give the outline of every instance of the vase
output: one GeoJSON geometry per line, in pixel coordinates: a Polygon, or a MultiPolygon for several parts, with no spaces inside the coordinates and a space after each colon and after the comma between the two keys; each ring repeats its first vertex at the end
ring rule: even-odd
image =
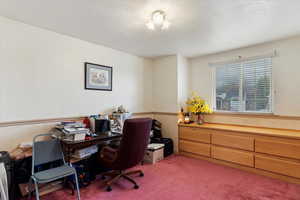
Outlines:
{"type": "Polygon", "coordinates": [[[201,125],[202,124],[204,123],[204,116],[201,114],[197,114],[197,124],[201,125]]]}

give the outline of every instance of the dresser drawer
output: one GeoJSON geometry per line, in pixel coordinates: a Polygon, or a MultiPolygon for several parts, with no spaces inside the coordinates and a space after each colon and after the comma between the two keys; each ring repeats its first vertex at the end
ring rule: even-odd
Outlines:
{"type": "Polygon", "coordinates": [[[184,140],[180,140],[179,143],[179,147],[180,151],[182,151],[196,154],[204,156],[210,157],[210,145],[208,144],[206,144],[194,142],[184,140]]]}
{"type": "Polygon", "coordinates": [[[277,173],[293,177],[300,178],[300,163],[295,162],[291,161],[287,161],[274,158],[269,158],[264,156],[256,155],[255,158],[255,168],[277,173]]]}
{"type": "Polygon", "coordinates": [[[211,137],[210,130],[198,128],[186,127],[180,127],[179,132],[179,138],[182,139],[190,140],[194,141],[207,143],[211,143],[211,137]]]}
{"type": "Polygon", "coordinates": [[[255,142],[255,150],[256,152],[270,154],[285,157],[289,158],[300,159],[300,145],[289,143],[280,142],[274,141],[270,141],[258,139],[255,142]]]}
{"type": "Polygon", "coordinates": [[[254,139],[250,137],[244,136],[227,135],[223,134],[212,134],[212,144],[214,144],[229,147],[241,149],[250,151],[254,151],[254,139]]]}
{"type": "Polygon", "coordinates": [[[234,163],[251,167],[254,167],[254,157],[252,153],[245,152],[237,150],[229,149],[221,147],[212,146],[212,151],[211,153],[213,158],[220,160],[228,161],[234,163]]]}

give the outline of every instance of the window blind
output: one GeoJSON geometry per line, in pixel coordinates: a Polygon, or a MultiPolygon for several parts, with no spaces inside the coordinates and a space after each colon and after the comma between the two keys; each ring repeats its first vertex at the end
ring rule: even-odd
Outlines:
{"type": "Polygon", "coordinates": [[[215,110],[220,111],[245,112],[253,112],[272,113],[272,58],[268,57],[264,58],[253,59],[241,62],[223,64],[217,67],[216,68],[216,74],[215,105],[215,110]]]}

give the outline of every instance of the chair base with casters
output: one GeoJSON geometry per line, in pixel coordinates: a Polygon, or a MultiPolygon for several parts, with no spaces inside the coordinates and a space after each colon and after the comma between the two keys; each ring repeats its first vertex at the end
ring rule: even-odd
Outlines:
{"type": "Polygon", "coordinates": [[[128,181],[132,183],[134,185],[134,189],[139,189],[139,185],[131,178],[128,176],[131,175],[139,174],[140,177],[143,177],[144,175],[144,174],[141,170],[129,171],[127,172],[123,170],[114,170],[112,171],[107,172],[103,174],[102,175],[102,179],[105,179],[106,177],[107,176],[112,177],[105,183],[106,185],[106,191],[110,192],[112,189],[111,185],[116,182],[120,179],[123,178],[128,181]]]}
{"type": "Polygon", "coordinates": [[[103,174],[103,177],[108,176],[112,177],[106,183],[107,191],[112,191],[111,185],[116,182],[120,179],[123,178],[133,184],[135,189],[139,188],[138,184],[131,178],[130,179],[129,175],[139,174],[141,176],[145,176],[141,170],[130,171],[126,171],[140,164],[144,158],[145,153],[149,140],[150,133],[151,129],[152,119],[148,118],[137,118],[133,119],[128,119],[124,122],[123,135],[119,147],[115,149],[108,146],[103,147],[98,155],[101,165],[111,170],[111,171],[103,174]]]}

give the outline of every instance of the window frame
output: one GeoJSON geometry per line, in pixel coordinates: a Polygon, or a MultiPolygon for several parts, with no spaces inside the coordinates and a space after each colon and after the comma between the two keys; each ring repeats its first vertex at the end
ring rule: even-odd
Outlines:
{"type": "MultiPolygon", "coordinates": [[[[240,114],[247,114],[252,115],[250,114],[257,115],[274,115],[275,96],[274,79],[273,60],[273,56],[262,56],[260,57],[256,57],[240,60],[239,60],[223,63],[221,64],[227,64],[227,63],[231,64],[236,63],[240,63],[243,65],[246,61],[257,60],[255,59],[271,58],[271,63],[272,61],[271,68],[271,78],[270,76],[271,82],[271,92],[270,90],[271,96],[271,101],[270,110],[269,112],[249,111],[235,111],[221,110],[217,110],[216,95],[216,70],[218,66],[213,65],[212,70],[212,95],[212,100],[211,104],[213,108],[213,112],[215,113],[240,114]]],[[[240,90],[242,90],[243,84],[240,85],[240,90]]],[[[241,80],[241,83],[243,83],[243,80],[241,80]]],[[[245,69],[241,70],[244,71],[244,70],[245,69]]]]}

